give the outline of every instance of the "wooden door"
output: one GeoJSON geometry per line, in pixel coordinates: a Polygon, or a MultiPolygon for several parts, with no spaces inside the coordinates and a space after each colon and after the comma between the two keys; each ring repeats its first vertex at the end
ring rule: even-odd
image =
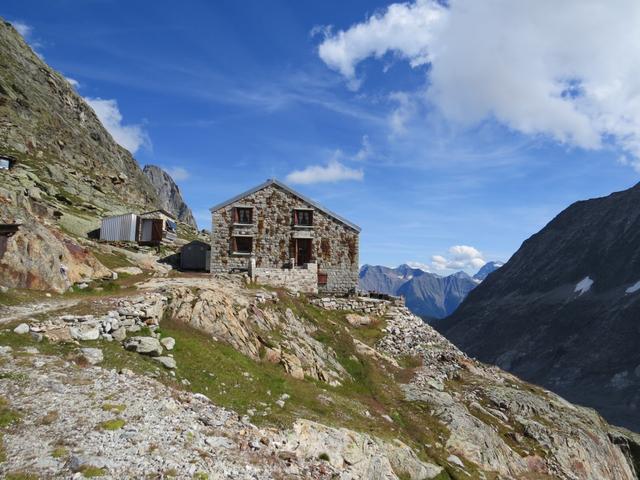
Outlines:
{"type": "Polygon", "coordinates": [[[296,244],[295,255],[296,265],[301,266],[306,264],[310,262],[312,258],[312,239],[296,239],[296,244]]]}
{"type": "Polygon", "coordinates": [[[162,241],[163,235],[163,221],[160,219],[154,219],[152,225],[152,242],[156,242],[159,243],[162,241]]]}

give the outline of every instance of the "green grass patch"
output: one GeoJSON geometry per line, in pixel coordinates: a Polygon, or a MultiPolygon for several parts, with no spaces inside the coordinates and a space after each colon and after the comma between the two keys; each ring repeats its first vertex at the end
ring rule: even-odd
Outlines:
{"type": "Polygon", "coordinates": [[[127,407],[123,404],[114,404],[106,403],[101,406],[103,411],[107,411],[115,413],[122,413],[126,408],[127,407]]]}
{"type": "Polygon", "coordinates": [[[86,478],[94,478],[103,476],[107,474],[107,470],[104,468],[94,466],[90,465],[85,465],[80,469],[80,473],[86,478]]]}
{"type": "Polygon", "coordinates": [[[65,447],[61,446],[58,446],[52,450],[51,455],[52,457],[57,459],[66,457],[68,455],[68,451],[65,447]]]}
{"type": "Polygon", "coordinates": [[[126,423],[127,422],[123,419],[119,418],[115,418],[115,419],[108,420],[100,424],[100,428],[103,430],[111,431],[118,430],[122,428],[123,428],[126,423]]]}
{"type": "Polygon", "coordinates": [[[118,268],[128,267],[135,266],[127,257],[126,255],[120,252],[112,252],[108,253],[100,250],[96,250],[92,252],[97,259],[107,268],[112,270],[118,268]]]}
{"type": "Polygon", "coordinates": [[[20,414],[10,408],[10,405],[6,398],[0,396],[0,428],[8,427],[19,422],[21,418],[20,414]]]}
{"type": "Polygon", "coordinates": [[[7,480],[39,480],[39,476],[31,472],[23,471],[15,471],[11,472],[7,472],[4,478],[7,480]]]}

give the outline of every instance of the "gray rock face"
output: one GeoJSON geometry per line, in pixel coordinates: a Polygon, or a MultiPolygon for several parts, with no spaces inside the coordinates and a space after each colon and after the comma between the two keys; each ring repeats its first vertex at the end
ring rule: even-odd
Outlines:
{"type": "Polygon", "coordinates": [[[79,245],[67,232],[84,237],[99,226],[99,219],[104,215],[129,211],[151,210],[159,206],[156,193],[131,154],[116,143],[101,123],[93,110],[62,75],[50,68],[33,51],[9,23],[0,18],[0,120],[0,154],[15,156],[17,163],[11,170],[0,172],[0,217],[4,223],[21,223],[22,227],[9,243],[6,254],[0,260],[0,277],[5,287],[52,290],[62,294],[72,283],[99,278],[111,273],[83,246],[79,245]]]}
{"type": "Polygon", "coordinates": [[[159,167],[152,165],[146,165],[142,170],[156,190],[162,206],[166,210],[174,214],[181,221],[197,229],[197,225],[194,217],[190,209],[182,198],[179,188],[169,174],[159,167]]]}
{"type": "Polygon", "coordinates": [[[544,228],[527,240],[508,262],[476,288],[454,314],[436,327],[467,353],[485,362],[494,363],[529,381],[543,385],[574,402],[596,408],[612,423],[640,431],[640,378],[633,373],[640,363],[640,326],[640,289],[635,288],[640,278],[640,184],[630,189],[601,198],[578,202],[563,211],[544,228]]]}

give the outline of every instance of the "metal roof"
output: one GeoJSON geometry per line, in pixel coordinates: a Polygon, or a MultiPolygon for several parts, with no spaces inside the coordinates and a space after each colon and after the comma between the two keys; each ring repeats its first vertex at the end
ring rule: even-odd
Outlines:
{"type": "Polygon", "coordinates": [[[342,223],[358,232],[362,231],[360,227],[349,221],[298,192],[281,182],[275,179],[270,179],[265,182],[224,202],[217,204],[209,209],[212,213],[225,207],[269,186],[274,185],[297,197],[317,209],[332,217],[342,223]]]}

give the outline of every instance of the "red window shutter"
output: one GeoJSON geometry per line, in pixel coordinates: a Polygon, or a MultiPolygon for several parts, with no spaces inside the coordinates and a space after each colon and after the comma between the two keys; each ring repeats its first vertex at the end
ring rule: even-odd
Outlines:
{"type": "Polygon", "coordinates": [[[298,211],[296,210],[294,210],[294,225],[298,225],[299,221],[298,216],[298,211]]]}
{"type": "MultiPolygon", "coordinates": [[[[231,248],[233,253],[237,251],[237,246],[236,237],[232,237],[231,248]]],[[[235,212],[235,209],[234,210],[235,212]]]]}
{"type": "Polygon", "coordinates": [[[232,211],[233,223],[237,223],[238,221],[238,211],[237,207],[233,207],[232,211]]]}

